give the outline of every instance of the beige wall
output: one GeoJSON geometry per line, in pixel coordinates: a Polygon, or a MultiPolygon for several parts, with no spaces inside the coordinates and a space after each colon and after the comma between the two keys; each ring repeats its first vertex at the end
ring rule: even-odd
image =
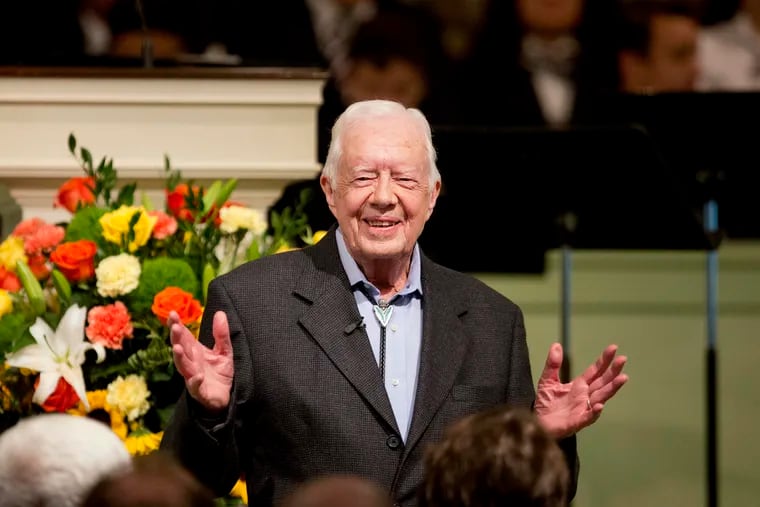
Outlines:
{"type": "MultiPolygon", "coordinates": [[[[705,252],[573,252],[571,346],[574,376],[591,363],[608,343],[618,343],[622,354],[628,355],[629,383],[608,404],[599,422],[578,434],[581,463],[580,484],[574,507],[689,506],[706,505],[706,365],[705,252]]],[[[760,242],[725,241],[719,252],[718,372],[720,505],[726,507],[756,505],[760,482],[760,442],[752,430],[760,418],[757,374],[760,352],[760,242]]],[[[544,276],[478,275],[481,279],[518,303],[524,309],[534,377],[539,377],[550,342],[560,339],[561,265],[559,251],[549,253],[544,276]]]]}

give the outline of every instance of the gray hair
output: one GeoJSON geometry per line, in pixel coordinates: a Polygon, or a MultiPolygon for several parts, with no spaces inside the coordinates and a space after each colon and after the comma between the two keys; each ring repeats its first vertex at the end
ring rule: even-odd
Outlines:
{"type": "Polygon", "coordinates": [[[25,418],[0,435],[0,507],[74,507],[79,506],[94,485],[107,475],[131,469],[132,460],[123,442],[106,424],[87,417],[60,413],[51,413],[25,418]]]}
{"type": "Polygon", "coordinates": [[[358,122],[375,118],[407,115],[419,128],[424,135],[428,166],[429,186],[432,187],[442,179],[436,164],[437,155],[432,140],[431,128],[425,116],[419,109],[406,107],[398,102],[386,100],[367,100],[353,103],[347,107],[343,113],[339,116],[332,129],[331,141],[325,163],[321,173],[328,178],[331,186],[335,187],[338,166],[343,154],[343,136],[344,132],[358,122]]]}

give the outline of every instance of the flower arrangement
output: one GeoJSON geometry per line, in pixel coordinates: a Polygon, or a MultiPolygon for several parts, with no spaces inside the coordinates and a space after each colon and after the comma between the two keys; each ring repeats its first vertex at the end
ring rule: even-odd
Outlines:
{"type": "Polygon", "coordinates": [[[136,183],[120,185],[112,160],[104,157],[96,165],[88,149],[78,146],[73,133],[68,140],[69,150],[84,172],[84,176],[71,178],[60,187],[53,205],[67,209],[72,215],[68,223],[50,224],[38,218],[24,219],[0,245],[0,358],[0,425],[11,425],[20,418],[48,411],[67,412],[99,418],[109,424],[135,456],[155,450],[184,383],[173,365],[166,320],[170,311],[177,311],[183,323],[198,332],[209,280],[247,261],[317,241],[322,233],[312,234],[300,205],[272,215],[270,225],[261,212],[230,199],[237,180],[217,180],[206,189],[182,178],[181,172],[172,168],[168,157],[164,157],[165,203],[159,210],[145,197],[135,204],[136,183]]]}

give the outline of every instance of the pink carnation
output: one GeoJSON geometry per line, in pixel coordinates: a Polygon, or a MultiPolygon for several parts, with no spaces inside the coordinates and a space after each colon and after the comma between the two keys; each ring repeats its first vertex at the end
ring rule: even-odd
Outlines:
{"type": "Polygon", "coordinates": [[[125,305],[122,302],[118,301],[113,304],[93,307],[88,313],[88,325],[85,331],[86,335],[91,342],[101,344],[107,348],[121,350],[123,338],[132,338],[133,329],[130,316],[125,305]]]}
{"type": "Polygon", "coordinates": [[[51,250],[61,242],[65,235],[65,231],[63,227],[50,224],[37,217],[22,221],[17,225],[12,233],[13,236],[20,237],[24,240],[24,250],[27,255],[35,255],[47,250],[51,250]]]}
{"type": "Polygon", "coordinates": [[[176,232],[178,225],[177,220],[173,217],[164,212],[159,210],[160,211],[150,211],[148,215],[158,218],[151,235],[156,239],[161,240],[172,235],[176,232]]]}

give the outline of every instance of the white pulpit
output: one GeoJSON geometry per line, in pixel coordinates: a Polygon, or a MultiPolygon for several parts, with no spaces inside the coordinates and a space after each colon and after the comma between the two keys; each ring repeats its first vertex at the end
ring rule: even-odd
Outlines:
{"type": "Polygon", "coordinates": [[[121,183],[138,182],[138,191],[145,191],[155,204],[163,203],[164,155],[187,178],[204,185],[216,179],[238,178],[234,199],[263,210],[274,201],[288,182],[314,176],[320,169],[317,157],[317,113],[322,100],[322,88],[326,75],[322,70],[297,68],[110,68],[12,68],[0,68],[0,180],[23,209],[24,218],[38,216],[54,221],[69,218],[69,213],[52,205],[58,186],[70,177],[85,175],[78,162],[69,152],[67,142],[70,132],[91,152],[95,163],[105,156],[112,159],[121,183]]]}

